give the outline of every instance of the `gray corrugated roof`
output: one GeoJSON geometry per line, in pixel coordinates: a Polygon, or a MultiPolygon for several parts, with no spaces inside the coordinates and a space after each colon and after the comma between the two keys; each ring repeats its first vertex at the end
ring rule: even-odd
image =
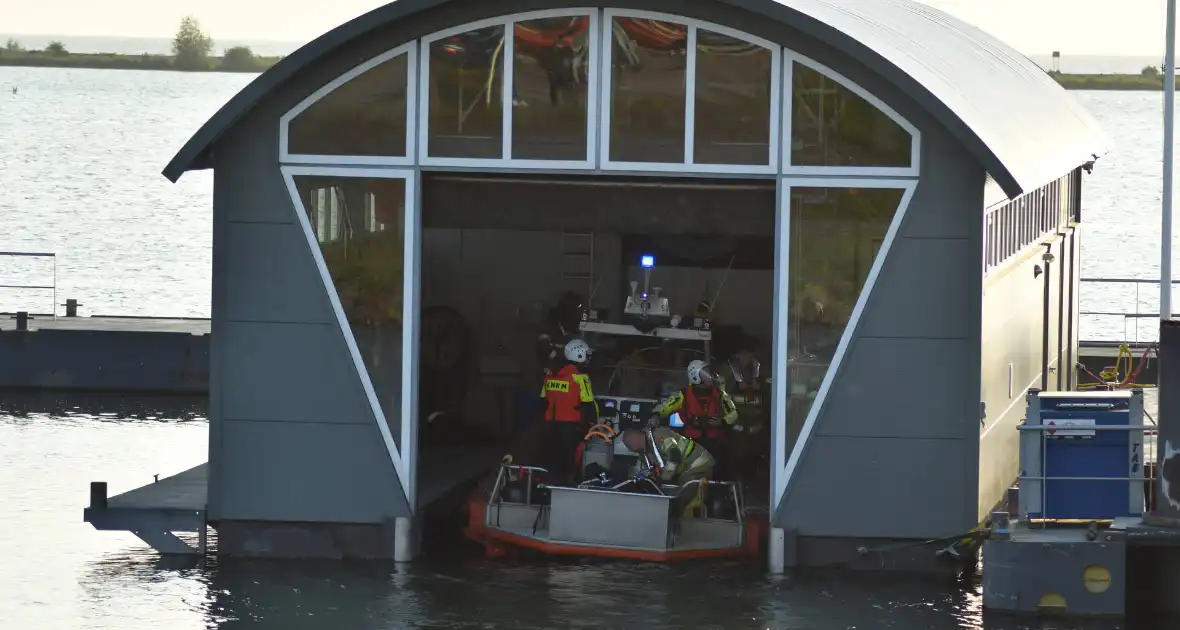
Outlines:
{"type": "MultiPolygon", "coordinates": [[[[857,58],[907,93],[952,132],[980,162],[1010,197],[1032,190],[1107,152],[1108,138],[1088,112],[1037,65],[996,38],[945,13],[911,0],[719,0],[788,24],[857,58]]],[[[209,149],[232,125],[273,90],[316,59],[386,23],[444,3],[450,0],[397,0],[334,29],[290,55],[239,92],[189,140],[162,172],[174,182],[187,170],[209,167],[209,149]]]]}

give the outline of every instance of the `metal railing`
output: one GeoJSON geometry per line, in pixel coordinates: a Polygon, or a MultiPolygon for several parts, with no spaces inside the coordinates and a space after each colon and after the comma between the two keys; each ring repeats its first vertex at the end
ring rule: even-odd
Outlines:
{"type": "Polygon", "coordinates": [[[57,280],[56,253],[28,252],[0,252],[0,256],[21,259],[49,259],[52,265],[51,278],[51,284],[46,285],[38,284],[0,284],[0,289],[7,290],[51,291],[51,303],[50,310],[46,312],[56,317],[57,304],[56,299],[57,280]]]}
{"type": "MultiPolygon", "coordinates": [[[[1106,304],[1131,302],[1131,306],[1115,307],[1100,307],[1096,310],[1080,310],[1079,315],[1083,318],[1095,318],[1120,319],[1122,326],[1122,337],[1118,339],[1100,339],[1090,330],[1082,337],[1082,341],[1118,341],[1134,343],[1144,343],[1156,341],[1158,331],[1150,320],[1159,319],[1159,279],[1084,277],[1080,279],[1080,286],[1083,290],[1088,286],[1103,285],[1117,295],[1107,295],[1100,301],[1106,304]],[[1141,330],[1140,324],[1147,326],[1148,330],[1141,330]]],[[[1084,303],[1093,301],[1091,297],[1082,295],[1078,298],[1084,303]]],[[[1180,280],[1173,280],[1173,288],[1180,280]]]]}
{"type": "MultiPolygon", "coordinates": [[[[1038,464],[1040,475],[1030,475],[1023,472],[1025,464],[1022,457],[1021,467],[1022,471],[1017,478],[1019,486],[1037,492],[1040,502],[1041,515],[1045,511],[1046,485],[1053,481],[1077,481],[1119,483],[1146,483],[1143,494],[1144,501],[1143,510],[1147,509],[1148,496],[1154,491],[1156,478],[1147,475],[1146,437],[1159,435],[1155,424],[1121,425],[1098,425],[1074,426],[1064,423],[1060,425],[1040,424],[1021,424],[1017,430],[1023,433],[1029,432],[1042,434],[1039,439],[1040,460],[1038,464]],[[1138,458],[1129,458],[1126,477],[1070,476],[1052,476],[1044,474],[1048,459],[1048,444],[1050,439],[1072,440],[1077,439],[1092,439],[1098,436],[1098,432],[1132,432],[1141,434],[1137,452],[1138,458]],[[1059,436],[1048,435],[1059,431],[1063,432],[1070,431],[1074,432],[1085,431],[1095,432],[1090,436],[1063,435],[1059,436]]],[[[1023,518],[1029,518],[1022,507],[1019,516],[1023,518]]]]}

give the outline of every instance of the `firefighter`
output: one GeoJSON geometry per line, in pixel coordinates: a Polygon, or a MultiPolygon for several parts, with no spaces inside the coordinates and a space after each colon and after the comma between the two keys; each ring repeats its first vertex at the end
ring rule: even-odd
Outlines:
{"type": "Polygon", "coordinates": [[[541,395],[545,402],[541,440],[542,454],[537,458],[550,473],[556,483],[568,483],[572,481],[575,451],[589,427],[597,423],[598,409],[593,393],[589,377],[584,371],[592,353],[591,347],[583,340],[575,339],[565,344],[563,350],[564,362],[545,377],[541,395]]]}
{"type": "Polygon", "coordinates": [[[706,448],[666,427],[657,427],[646,431],[635,429],[629,429],[623,432],[622,441],[631,451],[642,454],[648,453],[649,449],[653,445],[663,463],[663,467],[659,471],[660,481],[682,486],[692,481],[700,481],[695,494],[691,495],[682,513],[685,517],[696,511],[700,506],[705,486],[712,475],[716,461],[706,448]],[[647,442],[650,431],[651,445],[647,442]]]}
{"type": "Polygon", "coordinates": [[[679,413],[684,424],[683,435],[704,446],[715,455],[722,466],[728,466],[729,453],[727,427],[741,432],[741,425],[737,424],[738,414],[736,407],[729,395],[716,382],[706,363],[701,360],[694,360],[687,367],[688,386],[672,395],[657,406],[656,412],[663,420],[675,413],[679,413]]]}

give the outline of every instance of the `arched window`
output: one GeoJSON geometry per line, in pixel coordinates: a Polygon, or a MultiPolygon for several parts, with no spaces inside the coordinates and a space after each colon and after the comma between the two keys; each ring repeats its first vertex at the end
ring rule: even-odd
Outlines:
{"type": "Polygon", "coordinates": [[[792,101],[783,114],[787,122],[787,148],[784,152],[783,174],[817,174],[917,176],[919,167],[919,135],[917,129],[879,99],[831,69],[787,50],[785,54],[786,81],[792,101]]]}
{"type": "Polygon", "coordinates": [[[308,97],[281,118],[280,126],[280,160],[289,163],[382,164],[412,164],[414,160],[414,122],[411,116],[417,86],[413,79],[417,66],[416,43],[412,42],[380,55],[343,74],[308,97]]]}
{"type": "Polygon", "coordinates": [[[308,97],[281,118],[280,158],[283,163],[578,170],[764,175],[917,177],[921,139],[916,128],[879,99],[831,69],[776,44],[718,25],[666,14],[612,9],[574,8],[509,15],[454,27],[399,46],[349,71],[308,97]]]}

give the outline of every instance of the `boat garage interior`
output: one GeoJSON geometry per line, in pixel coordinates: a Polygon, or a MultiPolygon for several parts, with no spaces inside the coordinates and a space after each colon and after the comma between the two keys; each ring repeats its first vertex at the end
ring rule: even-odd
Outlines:
{"type": "MultiPolygon", "coordinates": [[[[902,541],[953,535],[978,525],[982,498],[980,432],[985,190],[1038,209],[1037,190],[1077,171],[1101,149],[1088,119],[1053,82],[1000,43],[945,21],[927,50],[895,35],[932,27],[930,16],[904,3],[844,13],[812,0],[789,6],[768,0],[691,0],[664,13],[618,8],[398,0],[328,33],[262,75],[203,127],[164,172],[173,180],[189,169],[214,168],[214,244],[208,520],[218,526],[222,554],[307,555],[298,540],[323,540],[324,554],[411,558],[416,544],[415,518],[496,467],[513,437],[538,417],[543,372],[537,342],[569,304],[577,306],[576,333],[595,348],[590,377],[599,398],[655,400],[684,384],[686,362],[702,355],[722,377],[731,364],[756,365],[764,386],[743,411],[759,428],[758,448],[740,459],[760,462],[761,506],[773,529],[770,564],[827,564],[853,553],[867,540],[902,541]],[[1003,91],[1013,117],[957,105],[1003,91]],[[1011,65],[973,74],[983,58],[1008,55],[1011,65]],[[923,64],[955,69],[924,76],[923,64]]],[[[1045,278],[1011,276],[1011,295],[1036,295],[1045,278]]],[[[1026,349],[994,346],[995,361],[1026,349]]],[[[1027,232],[1054,238],[1046,221],[1027,232]]]]}

